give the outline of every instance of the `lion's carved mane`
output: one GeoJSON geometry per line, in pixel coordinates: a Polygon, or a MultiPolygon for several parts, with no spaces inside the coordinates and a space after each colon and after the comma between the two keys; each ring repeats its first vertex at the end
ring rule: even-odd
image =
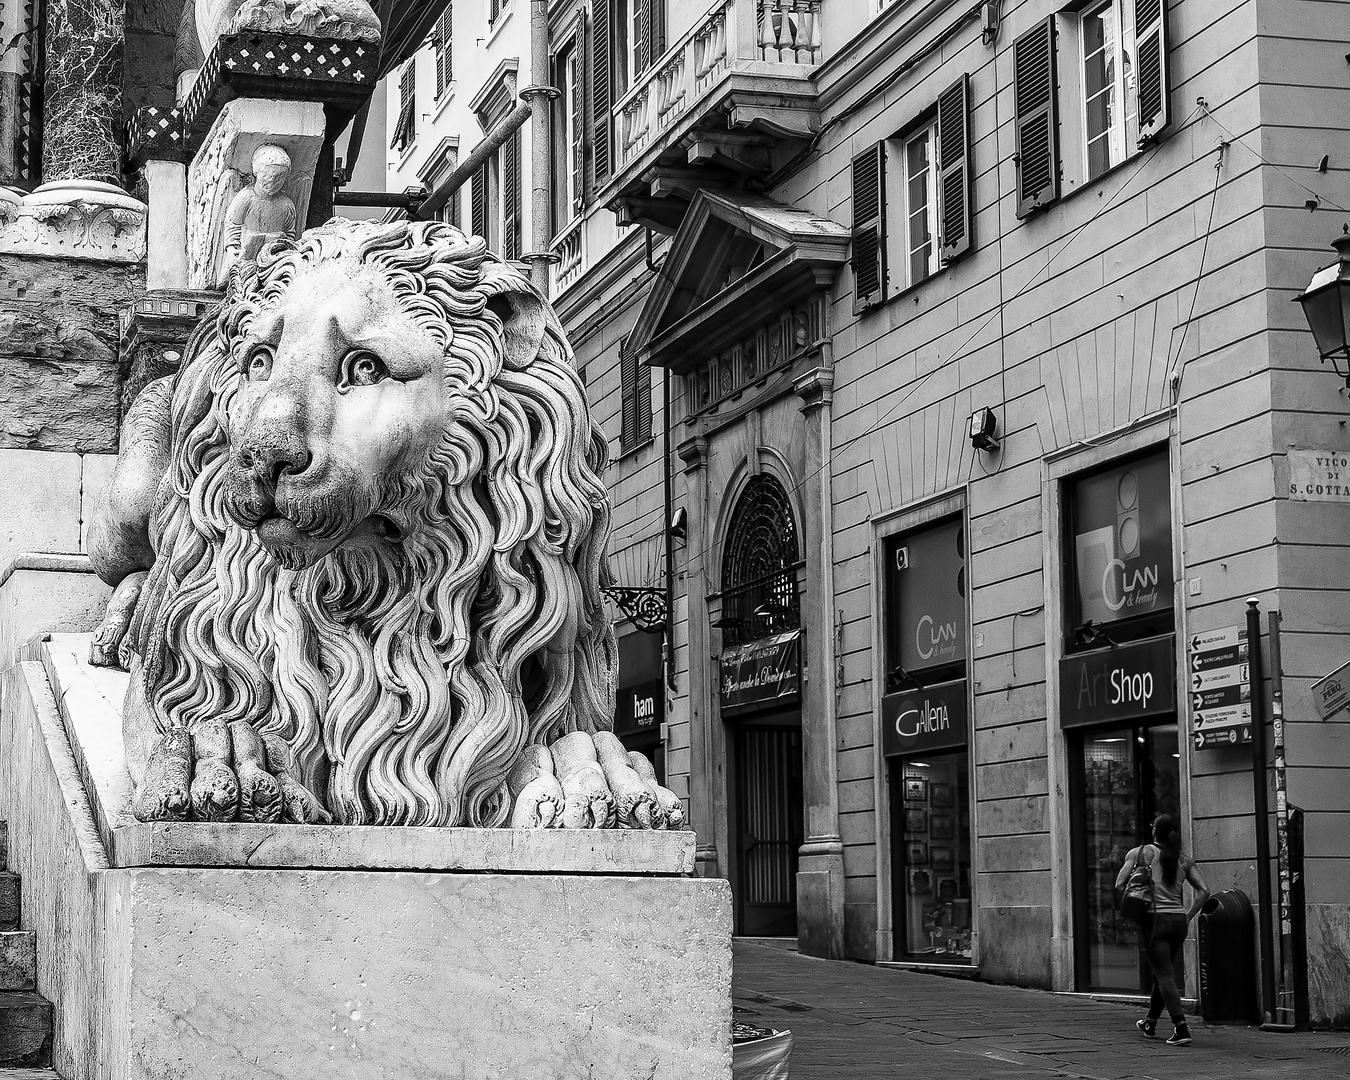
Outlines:
{"type": "MultiPolygon", "coordinates": [[[[569,348],[551,314],[537,355],[514,365],[505,358],[502,294],[531,288],[520,274],[487,256],[483,243],[443,224],[405,222],[357,229],[335,223],[262,253],[257,272],[192,339],[172,389],[169,469],[159,488],[150,528],[155,555],[127,640],[142,662],[145,695],[161,731],[209,719],[246,721],[292,745],[302,779],[343,823],[496,826],[511,812],[504,779],[524,746],[572,731],[607,729],[613,714],[615,645],[601,590],[611,510],[600,476],[607,460],[606,441],[591,420],[569,348]],[[230,449],[230,404],[242,381],[236,354],[255,316],[277,303],[308,264],[344,257],[381,269],[406,312],[443,347],[448,400],[442,436],[408,475],[370,478],[370,490],[350,495],[390,509],[409,528],[396,545],[339,547],[307,569],[286,569],[225,512],[222,488],[230,449]]],[[[311,506],[318,529],[331,507],[311,506]]]]}

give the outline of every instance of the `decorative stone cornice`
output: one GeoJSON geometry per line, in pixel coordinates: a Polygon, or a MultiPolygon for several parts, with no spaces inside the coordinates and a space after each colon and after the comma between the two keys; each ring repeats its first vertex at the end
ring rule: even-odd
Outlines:
{"type": "Polygon", "coordinates": [[[801,410],[805,415],[831,403],[833,387],[835,379],[832,366],[819,366],[805,373],[794,382],[794,391],[802,400],[801,410]]]}
{"type": "Polygon", "coordinates": [[[11,188],[0,188],[0,254],[21,254],[135,264],[145,259],[147,206],[112,184],[85,180],[63,180],[45,184],[26,195],[11,188]]]}
{"type": "Polygon", "coordinates": [[[690,474],[705,466],[707,462],[708,441],[700,436],[695,436],[681,442],[677,447],[677,452],[684,464],[684,470],[686,474],[690,474]]]}

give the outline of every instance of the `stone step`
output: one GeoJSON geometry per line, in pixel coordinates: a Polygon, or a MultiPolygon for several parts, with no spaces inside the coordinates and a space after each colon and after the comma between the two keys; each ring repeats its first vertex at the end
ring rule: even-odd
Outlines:
{"type": "Polygon", "coordinates": [[[0,931],[0,991],[31,991],[35,989],[35,933],[28,931],[0,931]]]}
{"type": "Polygon", "coordinates": [[[10,871],[0,871],[0,931],[11,931],[19,929],[20,911],[20,880],[18,875],[10,871]]]}
{"type": "Polygon", "coordinates": [[[0,1080],[64,1080],[59,1074],[50,1068],[23,1068],[13,1069],[0,1067],[0,1080]]]}
{"type": "Polygon", "coordinates": [[[0,992],[0,1066],[10,1067],[47,1065],[50,1058],[52,1022],[51,1005],[47,1000],[32,992],[0,992]]]}

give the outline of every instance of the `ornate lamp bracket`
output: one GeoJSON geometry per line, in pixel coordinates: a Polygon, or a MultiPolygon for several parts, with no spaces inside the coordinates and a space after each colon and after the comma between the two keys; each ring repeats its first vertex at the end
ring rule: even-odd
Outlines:
{"type": "Polygon", "coordinates": [[[652,587],[609,586],[603,591],[641,631],[648,633],[660,633],[665,631],[667,608],[664,589],[652,587]]]}

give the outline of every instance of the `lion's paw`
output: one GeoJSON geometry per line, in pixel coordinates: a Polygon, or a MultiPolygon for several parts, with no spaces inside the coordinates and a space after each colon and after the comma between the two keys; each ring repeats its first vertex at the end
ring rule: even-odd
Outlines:
{"type": "Polygon", "coordinates": [[[331,817],[316,797],[295,778],[294,759],[284,741],[273,736],[260,737],[247,722],[206,721],[189,730],[174,729],[159,736],[151,748],[146,773],[133,801],[133,814],[144,822],[178,820],[307,823],[331,823],[331,817]]]}
{"type": "MultiPolygon", "coordinates": [[[[555,823],[566,828],[679,829],[684,825],[683,803],[676,795],[657,783],[651,763],[640,754],[628,752],[612,732],[572,732],[553,743],[543,756],[561,784],[564,801],[562,816],[555,823]]],[[[542,762],[531,760],[531,776],[537,775],[542,762]]]]}
{"type": "Polygon", "coordinates": [[[127,668],[126,637],[135,608],[141,593],[148,572],[140,571],[129,575],[120,582],[109,600],[103,620],[91,638],[89,661],[94,666],[127,668]]]}

